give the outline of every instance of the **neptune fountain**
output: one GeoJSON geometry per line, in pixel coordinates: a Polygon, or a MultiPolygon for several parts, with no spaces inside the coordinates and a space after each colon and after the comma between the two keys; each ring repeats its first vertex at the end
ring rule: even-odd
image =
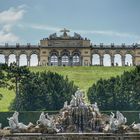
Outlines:
{"type": "MultiPolygon", "coordinates": [[[[133,136],[135,133],[139,139],[140,140],[140,123],[138,124],[132,123],[131,125],[127,125],[127,119],[121,112],[117,111],[115,115],[112,111],[110,115],[104,114],[101,113],[96,102],[93,104],[86,103],[85,100],[83,92],[78,89],[75,93],[75,95],[72,95],[72,98],[69,105],[67,101],[65,102],[63,107],[59,112],[58,114],[52,115],[45,114],[44,112],[41,113],[39,118],[36,122],[36,124],[31,123],[30,121],[28,125],[24,124],[18,120],[19,113],[16,110],[11,118],[7,118],[9,123],[9,126],[2,129],[0,127],[0,138],[4,132],[9,132],[7,138],[7,140],[9,140],[10,136],[13,138],[11,140],[15,140],[14,139],[13,134],[15,136],[16,134],[16,138],[22,135],[28,140],[28,136],[32,135],[37,136],[51,135],[51,139],[52,139],[56,136],[64,136],[66,137],[71,134],[71,136],[67,138],[70,139],[76,139],[81,134],[85,136],[84,134],[89,135],[94,138],[96,136],[97,140],[101,135],[102,137],[113,136],[118,138],[118,139],[125,136],[126,134],[129,135],[133,132],[133,136]]],[[[108,140],[114,140],[113,138],[111,139],[108,137],[108,140]]],[[[129,136],[131,138],[127,140],[131,140],[132,136],[129,136]]],[[[87,140],[89,137],[88,135],[87,140]]],[[[82,139],[83,137],[79,138],[82,139]]],[[[134,137],[133,140],[135,140],[134,137]]]]}

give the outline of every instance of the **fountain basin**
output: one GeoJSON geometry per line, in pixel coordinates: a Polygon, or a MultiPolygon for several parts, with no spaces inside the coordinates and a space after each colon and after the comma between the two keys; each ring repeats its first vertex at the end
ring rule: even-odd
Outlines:
{"type": "Polygon", "coordinates": [[[0,136],[0,140],[140,140],[140,132],[132,132],[130,133],[119,134],[107,133],[65,133],[49,134],[33,133],[15,133],[10,135],[4,136],[0,136]]]}

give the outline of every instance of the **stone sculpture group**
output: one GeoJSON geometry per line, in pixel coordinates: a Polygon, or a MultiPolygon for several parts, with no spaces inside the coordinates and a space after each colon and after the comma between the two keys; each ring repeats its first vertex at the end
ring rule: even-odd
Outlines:
{"type": "Polygon", "coordinates": [[[88,132],[92,133],[97,132],[102,132],[106,133],[110,132],[115,133],[120,133],[136,131],[140,131],[140,123],[136,124],[134,123],[130,125],[126,125],[127,121],[127,118],[123,116],[122,112],[117,111],[115,115],[112,111],[110,116],[105,114],[102,114],[99,110],[97,103],[91,104],[86,103],[85,101],[83,92],[78,89],[75,94],[76,95],[72,95],[72,98],[69,105],[67,101],[66,100],[63,107],[58,114],[53,115],[49,116],[49,115],[42,112],[40,116],[35,125],[30,122],[27,126],[21,122],[19,122],[18,118],[19,114],[16,110],[11,118],[7,118],[9,122],[9,127],[6,127],[2,130],[10,130],[10,132],[15,133],[22,133],[26,132],[31,133],[63,133],[72,132],[70,133],[83,132],[88,132]]]}

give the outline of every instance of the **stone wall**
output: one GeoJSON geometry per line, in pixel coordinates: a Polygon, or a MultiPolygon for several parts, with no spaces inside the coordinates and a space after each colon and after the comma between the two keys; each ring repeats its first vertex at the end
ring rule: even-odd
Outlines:
{"type": "Polygon", "coordinates": [[[8,135],[10,136],[3,136],[5,137],[0,136],[0,140],[140,140],[140,133],[133,133],[119,134],[105,133],[107,134],[103,133],[92,133],[94,134],[90,133],[67,133],[51,134],[53,135],[49,134],[42,134],[38,133],[30,134],[32,133],[28,134],[26,133],[22,134],[18,133],[19,134],[8,135]]]}

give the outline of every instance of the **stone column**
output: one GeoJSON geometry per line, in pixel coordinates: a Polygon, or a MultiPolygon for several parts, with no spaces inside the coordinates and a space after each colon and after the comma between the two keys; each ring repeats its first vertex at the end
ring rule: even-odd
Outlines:
{"type": "MultiPolygon", "coordinates": [[[[48,63],[46,64],[46,62],[45,62],[45,67],[46,65],[51,66],[51,56],[48,56],[48,63]]],[[[46,61],[46,60],[45,61],[46,61]]]]}
{"type": "Polygon", "coordinates": [[[100,59],[100,65],[103,66],[103,56],[101,54],[100,59]]]}
{"type": "Polygon", "coordinates": [[[30,67],[30,56],[27,56],[27,66],[30,67]]]}
{"type": "Polygon", "coordinates": [[[83,60],[83,56],[80,56],[80,66],[84,66],[83,60]]]}
{"type": "Polygon", "coordinates": [[[8,66],[9,57],[10,56],[5,55],[5,62],[8,66]]]}
{"type": "Polygon", "coordinates": [[[40,57],[38,55],[38,66],[40,66],[40,57]]]}
{"type": "Polygon", "coordinates": [[[132,66],[133,66],[137,65],[135,63],[135,56],[132,56],[132,66]]]}
{"type": "Polygon", "coordinates": [[[74,57],[70,56],[69,57],[69,66],[72,66],[73,64],[73,59],[72,58],[74,57]]]}
{"type": "Polygon", "coordinates": [[[61,56],[58,56],[58,66],[61,66],[61,56]]]}
{"type": "Polygon", "coordinates": [[[16,65],[19,66],[19,56],[16,56],[16,65]]]}
{"type": "Polygon", "coordinates": [[[122,55],[122,66],[125,66],[125,57],[126,56],[122,55]]]}
{"type": "Polygon", "coordinates": [[[112,66],[116,65],[114,63],[114,56],[115,55],[111,56],[111,66],[112,66]]]}

